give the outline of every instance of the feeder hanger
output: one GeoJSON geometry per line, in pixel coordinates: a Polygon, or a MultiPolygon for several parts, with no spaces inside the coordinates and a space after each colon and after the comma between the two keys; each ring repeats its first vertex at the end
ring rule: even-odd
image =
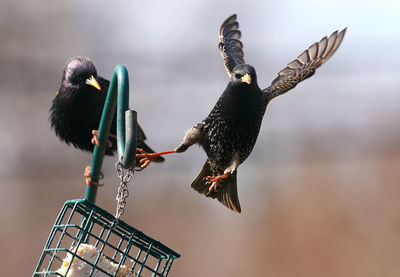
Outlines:
{"type": "MultiPolygon", "coordinates": [[[[122,65],[118,65],[114,69],[103,111],[98,131],[99,146],[94,146],[90,175],[93,182],[98,182],[100,175],[110,130],[114,115],[115,109],[117,106],[117,150],[120,163],[124,169],[129,169],[134,166],[137,143],[137,112],[129,109],[129,82],[128,73],[126,67],[122,65]]],[[[97,192],[97,186],[88,185],[86,189],[85,199],[94,204],[97,192]]]]}

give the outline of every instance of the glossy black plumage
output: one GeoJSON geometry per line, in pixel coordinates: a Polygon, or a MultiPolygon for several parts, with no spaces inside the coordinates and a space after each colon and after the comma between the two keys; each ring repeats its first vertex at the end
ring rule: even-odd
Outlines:
{"type": "Polygon", "coordinates": [[[346,29],[339,32],[334,32],[329,38],[325,37],[318,43],[313,44],[286,67],[279,72],[278,76],[268,88],[261,90],[257,83],[257,76],[254,68],[244,62],[243,45],[240,41],[241,34],[235,14],[224,21],[219,31],[219,42],[218,47],[221,53],[230,80],[225,90],[206,119],[192,128],[188,130],[181,144],[176,148],[176,152],[182,152],[192,145],[196,143],[202,146],[208,157],[202,169],[191,185],[195,190],[209,197],[216,198],[223,204],[234,211],[240,212],[241,209],[237,192],[237,168],[250,154],[257,139],[264,114],[269,101],[293,88],[300,82],[314,74],[316,68],[325,62],[338,48],[344,36],[346,29]],[[211,177],[225,175],[221,182],[211,177]]]}
{"type": "MultiPolygon", "coordinates": [[[[109,86],[109,81],[97,75],[97,71],[93,63],[89,58],[83,57],[71,57],[66,64],[63,73],[60,87],[50,109],[50,115],[49,119],[52,127],[59,138],[66,143],[82,150],[92,152],[95,145],[91,144],[92,130],[98,129],[109,86]],[[102,90],[97,89],[89,80],[92,76],[96,80],[102,90]]],[[[147,138],[138,124],[138,130],[137,147],[143,149],[148,152],[155,152],[143,141],[147,138]]],[[[111,147],[106,148],[106,155],[112,155],[116,150],[116,143],[115,138],[110,137],[111,147]]],[[[111,127],[110,134],[116,134],[116,114],[111,127]]],[[[157,157],[154,161],[159,162],[164,160],[162,157],[157,157]]]]}

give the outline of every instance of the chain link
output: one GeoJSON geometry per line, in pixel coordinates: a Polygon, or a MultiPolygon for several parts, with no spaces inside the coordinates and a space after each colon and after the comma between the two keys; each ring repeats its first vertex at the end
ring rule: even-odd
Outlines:
{"type": "Polygon", "coordinates": [[[117,162],[115,166],[117,171],[118,177],[119,177],[121,181],[118,190],[116,198],[117,202],[116,218],[119,219],[120,217],[124,212],[124,211],[126,204],[126,200],[129,195],[128,184],[133,177],[135,171],[131,168],[127,169],[127,170],[123,168],[122,163],[123,158],[122,156],[118,162],[117,162]]]}

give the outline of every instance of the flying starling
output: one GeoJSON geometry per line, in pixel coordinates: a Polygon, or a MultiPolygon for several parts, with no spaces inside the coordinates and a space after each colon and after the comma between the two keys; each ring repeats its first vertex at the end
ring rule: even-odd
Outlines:
{"type": "Polygon", "coordinates": [[[293,88],[300,82],[312,76],[317,68],[329,59],[339,47],[345,34],[346,29],[339,32],[335,31],[329,38],[325,37],[318,42],[313,44],[278,73],[278,77],[274,80],[271,85],[263,90],[259,88],[255,68],[244,61],[243,46],[236,15],[232,15],[223,22],[219,30],[219,42],[218,47],[223,58],[230,81],[214,107],[208,117],[186,132],[182,142],[175,150],[153,154],[140,153],[142,167],[147,166],[154,157],[168,153],[183,152],[192,145],[198,143],[205,151],[208,158],[200,172],[191,184],[192,188],[208,197],[217,198],[222,204],[236,212],[241,211],[237,190],[237,168],[250,154],[255,144],[266,108],[269,102],[277,96],[285,93],[293,88]]]}
{"type": "MultiPolygon", "coordinates": [[[[99,125],[108,91],[110,82],[107,80],[97,75],[97,71],[92,61],[86,57],[77,56],[69,59],[66,64],[63,73],[60,87],[52,103],[49,120],[56,134],[62,141],[79,149],[86,151],[93,152],[94,146],[93,144],[97,142],[97,130],[99,125]]],[[[116,139],[116,111],[115,113],[110,131],[110,135],[106,151],[106,155],[113,155],[117,148],[116,139]]],[[[147,152],[155,153],[145,142],[146,137],[141,127],[138,125],[137,147],[142,149],[147,152]]],[[[165,159],[158,156],[156,162],[161,162],[165,159]]]]}

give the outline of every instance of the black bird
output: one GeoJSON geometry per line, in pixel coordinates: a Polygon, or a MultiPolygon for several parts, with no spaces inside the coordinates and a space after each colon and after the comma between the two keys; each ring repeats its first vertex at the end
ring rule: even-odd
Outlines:
{"type": "MultiPolygon", "coordinates": [[[[347,29],[340,32],[336,31],[328,38],[324,37],[318,43],[314,43],[306,50],[279,72],[277,77],[268,88],[261,90],[257,83],[257,77],[255,69],[244,61],[243,46],[240,40],[241,34],[235,14],[224,21],[219,31],[219,42],[218,47],[223,58],[226,70],[230,80],[225,90],[206,119],[187,131],[182,143],[174,150],[160,154],[182,152],[192,145],[197,143],[202,146],[206,153],[208,158],[200,172],[191,184],[192,188],[208,197],[217,198],[222,204],[236,212],[241,211],[237,190],[237,168],[250,154],[255,144],[267,105],[275,97],[285,93],[296,86],[300,82],[312,76],[317,68],[330,58],[340,45],[347,29]]],[[[157,154],[142,154],[137,155],[142,158],[142,166],[146,166],[157,154]]]]}
{"type": "MultiPolygon", "coordinates": [[[[66,64],[63,73],[60,87],[52,103],[49,119],[52,127],[59,138],[66,143],[82,150],[92,152],[97,138],[94,130],[98,129],[110,82],[107,80],[97,75],[97,71],[93,63],[89,58],[80,56],[69,58],[66,64]]],[[[112,155],[116,150],[116,114],[115,112],[110,132],[110,136],[108,146],[106,150],[106,155],[112,155]]],[[[147,152],[155,152],[144,142],[146,137],[141,127],[138,124],[138,130],[137,147],[142,149],[147,152]]],[[[158,156],[156,162],[161,162],[165,159],[158,156]]]]}

